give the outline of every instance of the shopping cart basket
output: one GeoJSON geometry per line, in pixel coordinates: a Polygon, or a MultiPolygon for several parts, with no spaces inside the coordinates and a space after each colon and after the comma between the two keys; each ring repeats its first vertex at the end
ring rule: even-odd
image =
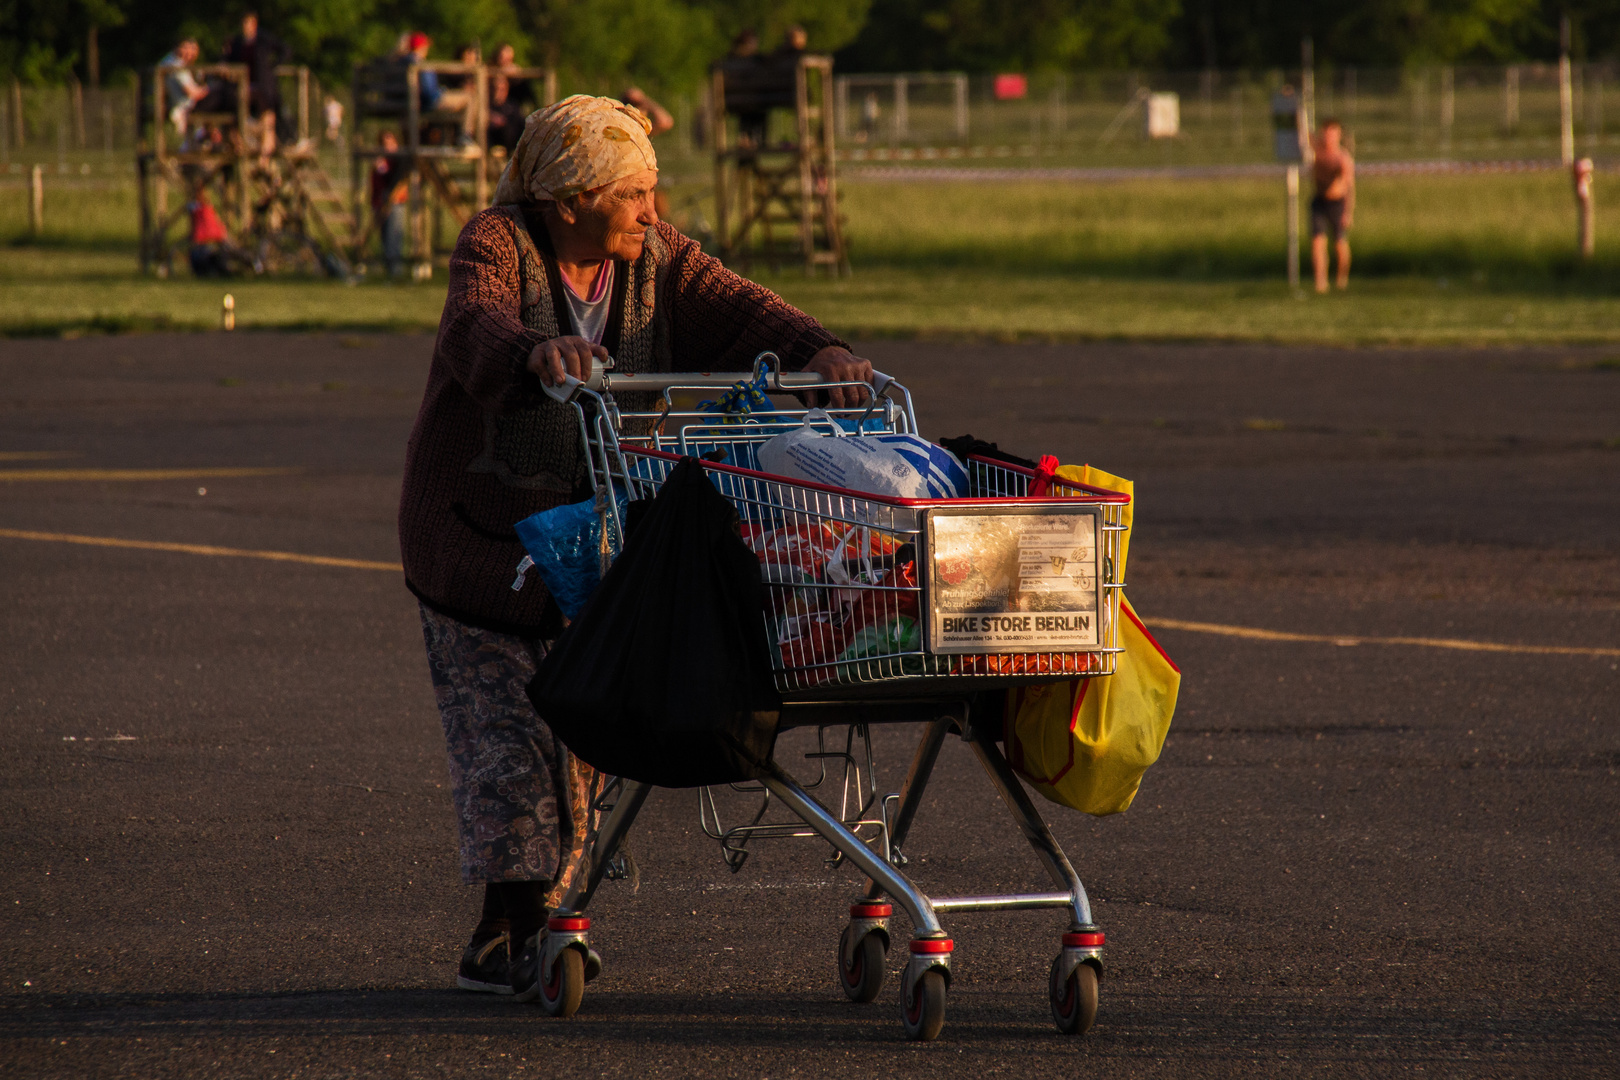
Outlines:
{"type": "MultiPolygon", "coordinates": [[[[894,499],[759,472],[756,451],[765,441],[808,422],[859,432],[917,432],[910,394],[893,379],[876,374],[871,384],[830,384],[813,374],[783,372],[768,352],[750,373],[615,374],[609,366],[552,391],[575,406],[607,537],[623,535],[620,501],[652,497],[682,457],[700,456],[713,483],[736,507],[743,538],[761,559],[775,680],[785,702],[780,727],[816,727],[820,776],[804,786],[777,763],[762,782],[733,789],[758,794],[760,807],[744,824],[724,828],[715,791],[700,791],[701,821],[735,871],[755,838],[818,836],[867,877],[837,947],[839,983],[853,1001],[875,1000],[884,979],[893,900],[905,910],[914,928],[900,989],[903,1028],[910,1039],[932,1039],[942,1028],[953,946],[940,920],[949,912],[1063,908],[1070,916],[1048,979],[1052,1015],[1060,1031],[1083,1034],[1095,1017],[1104,941],[1080,879],[998,747],[1001,693],[1011,685],[1110,675],[1117,655],[1123,494],[1060,480],[1032,497],[1033,471],[983,457],[968,458],[966,498],[894,499]],[[905,875],[904,845],[942,745],[954,733],[970,746],[1059,892],[931,898],[905,875]],[[921,723],[923,732],[902,791],[879,796],[872,773],[871,724],[921,723]],[[858,385],[870,391],[861,407],[813,412],[784,398],[809,387],[858,385]],[[735,388],[756,406],[748,413],[718,414],[695,399],[735,388]],[[835,813],[806,790],[835,780],[839,763],[843,774],[835,813]],[[652,409],[620,410],[627,390],[656,405],[652,409]],[[842,749],[827,750],[829,729],[843,729],[842,749]]],[[[541,958],[541,1004],[554,1015],[570,1015],[581,1003],[589,953],[587,907],[602,879],[626,874],[625,840],[651,785],[615,779],[596,800],[602,825],[571,890],[550,919],[541,958]]]]}

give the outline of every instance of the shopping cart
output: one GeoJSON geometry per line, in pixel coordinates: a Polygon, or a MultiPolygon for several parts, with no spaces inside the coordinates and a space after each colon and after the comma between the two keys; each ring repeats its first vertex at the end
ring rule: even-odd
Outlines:
{"type": "MultiPolygon", "coordinates": [[[[777,764],[760,783],[700,792],[700,819],[734,871],[748,855],[750,841],[778,837],[820,837],[867,878],[837,945],[838,980],[851,1001],[872,1002],[883,985],[894,902],[913,924],[900,990],[902,1023],[909,1039],[933,1039],[942,1027],[954,946],[940,919],[951,912],[1062,908],[1070,916],[1049,974],[1052,1018],[1063,1033],[1084,1033],[1095,1018],[1105,942],[1080,879],[999,748],[1001,692],[1013,685],[1110,675],[1117,655],[1123,494],[1060,480],[1032,496],[1033,471],[975,455],[967,460],[968,498],[892,499],[759,472],[756,451],[766,441],[807,422],[846,432],[917,432],[911,396],[897,381],[876,374],[871,384],[830,384],[817,375],[781,371],[776,356],[765,353],[749,373],[616,374],[609,366],[552,391],[576,408],[605,537],[624,536],[621,503],[653,496],[682,457],[700,457],[713,484],[736,508],[743,538],[761,559],[775,679],[784,701],[781,728],[815,727],[819,777],[803,785],[777,764]],[[1014,895],[928,896],[908,879],[903,849],[942,745],[954,733],[970,746],[1058,891],[1014,895]],[[902,791],[879,796],[872,768],[871,725],[917,723],[924,728],[902,791]],[[862,407],[812,412],[789,396],[829,384],[868,389],[862,407]],[[752,792],[760,800],[757,811],[727,829],[721,822],[721,803],[752,792]],[[718,414],[695,399],[724,392],[750,411],[718,414]],[[809,792],[822,785],[836,792],[836,813],[809,792]],[[653,406],[621,411],[620,398],[653,406]]],[[[600,966],[589,948],[586,909],[602,881],[632,872],[624,843],[651,785],[613,779],[594,802],[602,821],[573,886],[549,920],[541,956],[541,1004],[553,1015],[570,1015],[579,1007],[588,969],[600,966]]]]}

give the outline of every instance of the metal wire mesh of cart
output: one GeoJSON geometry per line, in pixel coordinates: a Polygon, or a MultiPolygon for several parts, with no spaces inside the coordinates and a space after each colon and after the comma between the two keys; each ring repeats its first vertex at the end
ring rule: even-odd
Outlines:
{"type": "MultiPolygon", "coordinates": [[[[892,816],[889,804],[900,797],[893,793],[880,800],[870,734],[866,723],[816,725],[814,749],[802,755],[815,766],[818,776],[801,784],[805,791],[822,790],[829,809],[856,837],[867,843],[878,843],[886,861],[893,857],[889,842],[892,816]],[[829,745],[829,730],[835,730],[834,741],[829,745]]],[[[707,786],[699,790],[700,823],[706,835],[720,843],[726,864],[736,874],[749,856],[748,845],[754,839],[813,838],[820,834],[800,818],[766,821],[772,802],[769,790],[761,783],[738,783],[722,789],[707,786]],[[759,798],[754,807],[740,812],[740,823],[726,825],[724,816],[738,811],[747,801],[718,795],[719,790],[759,798]]],[[[841,866],[843,854],[833,845],[828,860],[828,867],[841,866]]]]}
{"type": "MultiPolygon", "coordinates": [[[[778,687],[785,695],[882,684],[896,690],[916,681],[989,684],[1104,675],[1113,672],[1121,582],[1116,580],[1125,495],[1061,482],[1039,499],[1028,496],[1032,472],[974,457],[967,463],[971,489],[964,499],[922,500],[881,497],[780,477],[720,460],[704,461],[711,480],[737,509],[742,538],[759,559],[767,589],[767,621],[778,687]]],[[[606,402],[594,422],[583,423],[598,483],[619,488],[632,500],[653,497],[682,455],[653,447],[664,437],[707,457],[753,462],[758,444],[803,422],[807,410],[783,410],[730,426],[710,415],[661,413],[684,421],[673,437],[656,430],[632,442],[618,439],[619,430],[656,414],[616,414],[606,402]]],[[[893,430],[912,425],[908,397],[904,408],[850,410],[855,430],[893,430]]],[[[665,392],[668,405],[680,387],[665,392]]]]}

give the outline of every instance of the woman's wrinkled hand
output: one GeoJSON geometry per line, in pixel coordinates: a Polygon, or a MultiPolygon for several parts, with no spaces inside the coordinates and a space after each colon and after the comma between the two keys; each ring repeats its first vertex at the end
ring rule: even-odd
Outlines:
{"type": "MultiPolygon", "coordinates": [[[[871,362],[851,354],[847,349],[837,346],[829,346],[819,350],[803,370],[821,375],[829,381],[870,383],[873,375],[871,362]]],[[[823,405],[830,408],[855,408],[865,403],[868,393],[866,387],[838,387],[823,391],[806,391],[805,398],[812,405],[823,405]]]]}
{"type": "Polygon", "coordinates": [[[548,340],[534,347],[526,366],[548,386],[558,386],[568,375],[585,382],[590,376],[593,357],[605,361],[609,358],[609,352],[604,346],[592,343],[580,336],[564,336],[548,340]]]}

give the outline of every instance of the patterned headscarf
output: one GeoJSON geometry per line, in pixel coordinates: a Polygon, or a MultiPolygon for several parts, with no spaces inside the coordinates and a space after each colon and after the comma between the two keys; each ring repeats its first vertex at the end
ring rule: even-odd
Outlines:
{"type": "Polygon", "coordinates": [[[561,199],[612,183],[647,169],[657,170],[656,156],[650,141],[651,123],[638,109],[611,98],[574,95],[531,114],[526,120],[525,129],[497,185],[494,201],[496,205],[561,199]]]}

